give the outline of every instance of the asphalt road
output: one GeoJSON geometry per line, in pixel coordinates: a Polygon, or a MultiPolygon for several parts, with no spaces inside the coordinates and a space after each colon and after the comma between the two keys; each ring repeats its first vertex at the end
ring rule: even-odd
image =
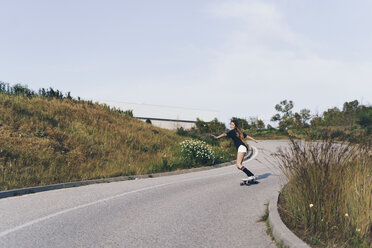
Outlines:
{"type": "Polygon", "coordinates": [[[286,145],[286,141],[263,141],[254,145],[258,151],[257,156],[243,164],[259,177],[260,184],[248,186],[240,186],[240,180],[245,174],[232,166],[180,175],[92,185],[44,192],[22,196],[0,199],[0,247],[46,247],[173,247],[276,247],[266,233],[265,223],[258,221],[265,211],[267,203],[274,192],[279,190],[281,181],[280,171],[270,156],[270,152],[275,152],[277,147],[286,145]]]}

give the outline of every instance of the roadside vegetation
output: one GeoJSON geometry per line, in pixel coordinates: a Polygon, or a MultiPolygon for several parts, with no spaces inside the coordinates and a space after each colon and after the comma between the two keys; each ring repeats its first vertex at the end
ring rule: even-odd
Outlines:
{"type": "Polygon", "coordinates": [[[292,113],[294,102],[285,100],[274,106],[278,113],[272,117],[272,121],[278,121],[278,130],[286,133],[291,144],[288,149],[280,150],[276,155],[287,182],[280,195],[279,209],[282,219],[291,230],[313,247],[372,247],[372,154],[371,150],[372,124],[372,107],[360,105],[358,101],[345,102],[342,110],[335,107],[327,110],[321,115],[310,116],[310,110],[304,109],[297,113],[292,113]]]}
{"type": "Polygon", "coordinates": [[[181,146],[182,142],[192,139],[196,142],[207,139],[201,133],[191,137],[178,134],[174,131],[162,129],[133,118],[133,112],[129,110],[123,111],[104,105],[72,98],[69,93],[65,94],[57,90],[51,89],[40,89],[37,93],[20,84],[12,87],[7,84],[0,82],[0,190],[5,190],[17,188],[91,179],[154,173],[206,165],[229,161],[234,159],[229,152],[233,148],[232,143],[226,140],[219,143],[215,141],[196,145],[192,148],[202,152],[196,159],[181,146]]]}
{"type": "Polygon", "coordinates": [[[285,132],[291,145],[286,149],[279,150],[276,156],[287,182],[280,195],[279,212],[284,223],[295,233],[313,247],[372,247],[372,110],[371,106],[360,105],[358,101],[345,102],[342,111],[336,107],[327,110],[321,115],[311,116],[309,110],[304,109],[297,113],[292,112],[294,102],[285,100],[274,106],[278,113],[272,117],[272,121],[278,121],[278,132],[285,132]]]}
{"type": "Polygon", "coordinates": [[[291,140],[290,148],[280,150],[277,155],[282,170],[288,182],[283,189],[280,195],[279,209],[282,219],[289,228],[313,247],[372,247],[372,155],[370,142],[353,143],[347,142],[335,142],[329,137],[317,142],[309,142],[291,140]]]}

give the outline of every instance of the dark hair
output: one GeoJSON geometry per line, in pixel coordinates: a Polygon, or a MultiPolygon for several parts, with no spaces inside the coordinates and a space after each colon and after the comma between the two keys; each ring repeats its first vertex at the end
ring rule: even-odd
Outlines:
{"type": "Polygon", "coordinates": [[[235,124],[235,129],[240,129],[240,126],[238,120],[232,119],[231,118],[231,122],[235,124]]]}
{"type": "Polygon", "coordinates": [[[249,145],[245,142],[242,129],[240,128],[238,120],[234,119],[231,119],[231,123],[234,123],[235,125],[235,129],[234,129],[239,135],[240,140],[245,144],[248,149],[249,147],[249,145]]]}

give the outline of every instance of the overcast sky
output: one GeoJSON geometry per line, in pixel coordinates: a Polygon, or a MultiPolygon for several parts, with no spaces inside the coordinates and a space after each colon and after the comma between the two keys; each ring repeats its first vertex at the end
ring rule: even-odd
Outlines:
{"type": "Polygon", "coordinates": [[[85,99],[142,103],[219,111],[219,119],[226,122],[233,116],[247,118],[252,116],[267,120],[275,114],[274,106],[283,99],[294,100],[295,112],[307,107],[314,114],[335,106],[342,108],[343,102],[357,99],[364,104],[372,104],[372,1],[366,0],[351,1],[345,0],[278,0],[268,1],[249,0],[239,1],[217,0],[108,0],[102,1],[86,0],[16,0],[0,0],[0,80],[10,84],[21,83],[34,90],[51,87],[85,99]]]}

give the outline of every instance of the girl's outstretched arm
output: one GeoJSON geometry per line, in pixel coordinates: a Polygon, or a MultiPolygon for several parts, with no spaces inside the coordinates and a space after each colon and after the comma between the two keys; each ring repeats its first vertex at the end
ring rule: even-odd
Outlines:
{"type": "Polygon", "coordinates": [[[228,136],[226,135],[228,134],[224,133],[218,136],[212,135],[213,138],[218,139],[224,137],[228,136]]]}
{"type": "Polygon", "coordinates": [[[259,142],[252,137],[248,135],[246,135],[246,138],[248,138],[256,142],[257,143],[259,142]]]}

